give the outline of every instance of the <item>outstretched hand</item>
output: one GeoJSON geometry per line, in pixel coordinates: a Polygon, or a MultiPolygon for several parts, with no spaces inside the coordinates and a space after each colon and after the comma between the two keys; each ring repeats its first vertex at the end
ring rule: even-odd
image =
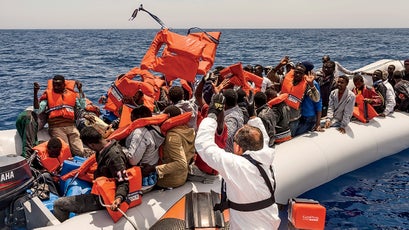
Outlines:
{"type": "Polygon", "coordinates": [[[40,86],[38,82],[34,82],[33,86],[34,92],[34,93],[38,93],[39,89],[40,91],[40,86]]]}
{"type": "Polygon", "coordinates": [[[307,82],[310,86],[313,86],[313,82],[315,79],[315,75],[312,71],[305,75],[305,78],[307,82]]]}
{"type": "Polygon", "coordinates": [[[228,78],[226,78],[218,85],[217,86],[215,82],[212,82],[213,87],[214,87],[215,94],[218,94],[220,92],[226,87],[230,84],[230,79],[228,78]]]}

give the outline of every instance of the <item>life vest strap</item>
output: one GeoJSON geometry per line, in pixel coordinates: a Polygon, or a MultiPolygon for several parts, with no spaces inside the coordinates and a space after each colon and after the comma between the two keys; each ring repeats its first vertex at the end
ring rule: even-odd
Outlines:
{"type": "Polygon", "coordinates": [[[69,105],[60,105],[50,108],[44,112],[48,113],[52,113],[50,112],[63,109],[66,109],[70,111],[70,110],[73,111],[74,111],[74,107],[69,105]]]}
{"type": "Polygon", "coordinates": [[[233,202],[227,199],[226,193],[225,182],[226,181],[222,180],[221,202],[214,206],[214,210],[220,210],[222,213],[225,209],[230,208],[238,211],[242,211],[244,212],[260,210],[269,207],[275,203],[275,199],[274,192],[276,185],[274,174],[270,165],[274,182],[274,190],[265,170],[261,167],[261,163],[255,160],[250,156],[251,155],[246,154],[241,156],[248,160],[254,165],[256,166],[266,183],[272,196],[264,200],[255,202],[242,204],[233,202]]]}
{"type": "Polygon", "coordinates": [[[189,28],[187,34],[191,34],[190,33],[192,29],[197,29],[204,33],[213,43],[218,44],[219,44],[219,40],[214,37],[202,29],[198,27],[191,27],[193,28],[189,28]]]}

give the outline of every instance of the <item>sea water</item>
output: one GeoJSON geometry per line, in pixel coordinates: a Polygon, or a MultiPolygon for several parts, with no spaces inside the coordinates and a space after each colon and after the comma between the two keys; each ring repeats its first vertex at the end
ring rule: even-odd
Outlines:
{"type": "MultiPolygon", "coordinates": [[[[101,95],[105,94],[109,86],[119,74],[124,73],[139,65],[158,29],[150,30],[0,30],[0,130],[13,129],[18,114],[33,103],[33,81],[41,84],[40,95],[46,87],[47,80],[58,74],[62,74],[68,79],[80,80],[83,84],[83,89],[87,97],[96,104],[101,95]]],[[[240,62],[244,65],[257,64],[273,66],[277,65],[282,57],[287,56],[295,63],[305,61],[313,62],[315,69],[322,67],[321,58],[325,53],[351,71],[381,59],[394,59],[403,60],[409,58],[408,46],[409,29],[223,29],[222,33],[217,52],[214,66],[227,66],[240,62]]],[[[398,161],[381,160],[376,167],[358,174],[351,173],[339,178],[335,184],[330,183],[304,194],[321,202],[328,210],[326,225],[328,229],[344,228],[369,229],[404,229],[409,226],[408,169],[409,152],[398,154],[398,161]],[[383,171],[378,171],[380,166],[385,167],[383,171]]],[[[172,31],[186,35],[187,29],[178,29],[172,31]]]]}

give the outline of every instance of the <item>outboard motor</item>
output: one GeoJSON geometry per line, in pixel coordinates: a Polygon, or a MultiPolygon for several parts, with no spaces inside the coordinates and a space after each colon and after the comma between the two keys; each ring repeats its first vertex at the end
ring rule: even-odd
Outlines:
{"type": "Polygon", "coordinates": [[[26,191],[32,184],[34,180],[31,171],[30,166],[27,160],[21,156],[10,154],[11,155],[0,156],[0,223],[0,229],[4,229],[3,223],[10,222],[12,217],[13,222],[20,221],[16,219],[21,219],[21,217],[17,218],[17,215],[13,217],[9,214],[17,214],[15,209],[16,205],[15,204],[20,198],[26,195],[26,191]]]}

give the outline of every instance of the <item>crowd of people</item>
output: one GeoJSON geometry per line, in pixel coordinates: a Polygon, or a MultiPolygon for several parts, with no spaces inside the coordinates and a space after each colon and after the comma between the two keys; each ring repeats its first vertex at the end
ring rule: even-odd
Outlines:
{"type": "MultiPolygon", "coordinates": [[[[230,223],[232,228],[253,228],[255,222],[265,229],[279,228],[278,208],[274,201],[274,174],[271,166],[274,153],[274,146],[308,132],[321,132],[333,126],[341,133],[346,133],[346,128],[353,117],[365,122],[373,118],[367,116],[369,109],[373,108],[375,116],[385,117],[397,110],[409,112],[409,59],[404,61],[404,71],[395,71],[395,66],[389,66],[387,71],[377,70],[372,73],[353,73],[325,55],[322,59],[322,67],[315,70],[312,62],[306,61],[295,64],[286,56],[275,66],[248,65],[243,67],[240,80],[246,83],[240,85],[235,78],[224,74],[229,67],[218,67],[210,71],[197,82],[190,82],[180,79],[169,82],[159,77],[155,78],[152,90],[142,84],[146,79],[137,80],[123,75],[118,76],[106,95],[102,96],[99,101],[104,107],[103,111],[86,99],[81,82],[68,80],[59,74],[50,79],[44,93],[39,97],[40,84],[34,82],[34,111],[24,111],[18,118],[16,125],[19,133],[23,139],[23,156],[36,159],[35,168],[58,177],[63,161],[75,156],[88,157],[95,153],[97,165],[94,177],[103,176],[116,179],[117,187],[114,202],[109,206],[113,211],[126,199],[129,185],[124,170],[132,166],[141,166],[142,176],[157,175],[154,189],[166,189],[182,186],[188,179],[208,183],[216,179],[219,173],[222,177],[222,202],[219,206],[220,210],[230,208],[230,223]],[[36,134],[46,121],[41,119],[46,114],[49,134],[52,138],[46,143],[38,143],[36,134]],[[364,84],[364,76],[372,76],[372,85],[364,84]],[[352,90],[347,87],[351,78],[355,86],[352,90]],[[131,94],[125,92],[130,85],[135,87],[131,94]],[[115,101],[118,91],[121,97],[115,101]],[[129,82],[123,87],[125,80],[129,82]]],[[[80,213],[104,208],[93,193],[72,198],[62,197],[54,203],[54,213],[60,221],[67,220],[69,212],[80,213]]]]}

